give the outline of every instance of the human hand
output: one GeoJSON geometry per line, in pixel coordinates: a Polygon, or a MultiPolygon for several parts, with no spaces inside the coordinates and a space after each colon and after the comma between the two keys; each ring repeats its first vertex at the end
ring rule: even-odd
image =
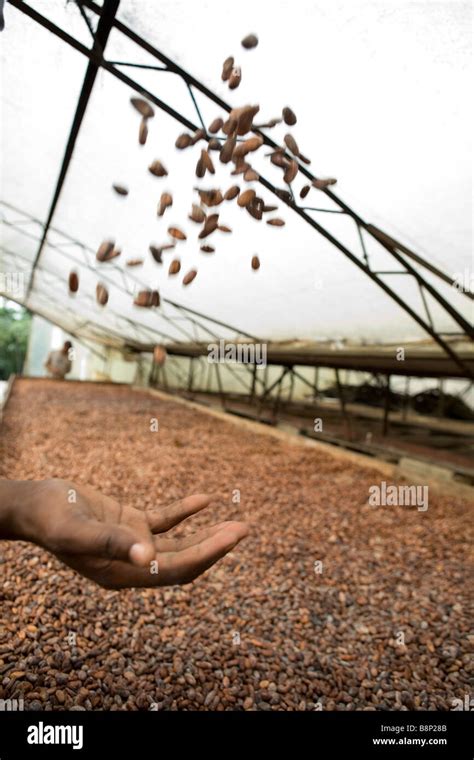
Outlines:
{"type": "Polygon", "coordinates": [[[248,525],[242,522],[227,522],[219,523],[185,538],[162,537],[165,533],[188,517],[207,507],[213,499],[207,495],[193,495],[168,506],[144,511],[125,505],[89,487],[58,479],[43,481],[29,481],[18,483],[4,480],[0,492],[0,503],[9,503],[8,520],[0,521],[1,537],[29,540],[49,550],[67,565],[106,588],[149,587],[189,583],[206,570],[233,548],[248,532],[248,525]]]}

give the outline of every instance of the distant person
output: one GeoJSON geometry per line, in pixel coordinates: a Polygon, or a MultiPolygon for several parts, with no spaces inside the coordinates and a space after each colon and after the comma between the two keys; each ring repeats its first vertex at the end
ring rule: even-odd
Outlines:
{"type": "Polygon", "coordinates": [[[72,344],[70,341],[66,341],[61,349],[55,351],[51,351],[48,356],[44,366],[51,377],[63,380],[67,374],[72,370],[72,363],[70,359],[70,351],[72,348],[72,344]]]}

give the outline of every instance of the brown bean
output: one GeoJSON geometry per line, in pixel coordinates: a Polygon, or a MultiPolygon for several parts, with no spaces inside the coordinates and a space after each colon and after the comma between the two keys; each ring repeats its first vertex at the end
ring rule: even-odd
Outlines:
{"type": "Polygon", "coordinates": [[[275,192],[278,197],[282,200],[287,203],[292,203],[293,199],[291,193],[285,190],[280,189],[276,189],[275,192]]]}
{"type": "Polygon", "coordinates": [[[222,130],[224,134],[230,137],[235,136],[235,132],[237,131],[238,123],[236,119],[231,117],[223,124],[222,130]]]}
{"type": "Polygon", "coordinates": [[[180,229],[176,227],[169,227],[168,230],[168,234],[172,237],[178,240],[186,240],[187,238],[185,233],[180,229]]]}
{"type": "Polygon", "coordinates": [[[155,114],[154,110],[150,104],[145,100],[141,98],[135,97],[131,97],[130,101],[133,106],[142,116],[145,119],[153,118],[155,114]]]}
{"type": "Polygon", "coordinates": [[[298,164],[295,160],[291,160],[288,165],[285,171],[284,176],[284,180],[287,184],[291,184],[291,183],[295,178],[297,174],[299,169],[298,164]]]}
{"type": "Polygon", "coordinates": [[[299,149],[297,144],[296,141],[291,134],[286,134],[284,138],[285,143],[289,149],[295,156],[299,156],[299,149]]]}
{"type": "Polygon", "coordinates": [[[160,298],[159,294],[157,290],[153,290],[147,289],[138,292],[134,300],[134,304],[140,307],[145,308],[157,307],[160,303],[160,298]]]}
{"type": "Polygon", "coordinates": [[[101,306],[105,306],[107,304],[109,296],[107,288],[102,283],[98,283],[96,287],[96,300],[101,306]]]}
{"type": "Polygon", "coordinates": [[[122,185],[118,184],[113,184],[112,186],[114,190],[118,195],[123,196],[127,196],[129,192],[128,188],[122,185]]]}
{"type": "Polygon", "coordinates": [[[258,181],[259,177],[259,175],[256,171],[251,168],[248,168],[244,173],[244,180],[248,182],[254,181],[258,181]]]}
{"type": "Polygon", "coordinates": [[[230,57],[226,58],[223,64],[222,73],[221,75],[222,81],[228,81],[230,77],[232,70],[234,66],[234,59],[231,55],[230,57]]]}
{"type": "Polygon", "coordinates": [[[300,198],[304,199],[307,195],[310,190],[310,185],[306,185],[301,189],[300,194],[300,198]]]}
{"type": "Polygon", "coordinates": [[[224,200],[232,200],[237,197],[240,191],[240,189],[238,185],[233,185],[228,189],[224,195],[224,200]]]}
{"type": "Polygon", "coordinates": [[[157,256],[160,257],[163,252],[167,250],[171,250],[175,248],[176,244],[174,241],[163,244],[159,245],[161,246],[156,246],[152,244],[148,247],[153,256],[153,250],[157,256]]]}
{"type": "Polygon", "coordinates": [[[182,283],[185,286],[191,283],[195,278],[197,274],[197,270],[195,269],[191,269],[184,277],[182,283]]]}
{"type": "Polygon", "coordinates": [[[138,140],[140,145],[145,145],[147,141],[148,135],[148,128],[147,124],[146,119],[142,119],[142,120],[139,127],[138,140]]]}
{"type": "Polygon", "coordinates": [[[157,263],[162,264],[162,249],[152,245],[149,246],[150,253],[151,253],[153,258],[157,263]]]}
{"type": "Polygon", "coordinates": [[[296,124],[297,123],[297,119],[295,114],[290,107],[284,107],[282,113],[283,119],[286,125],[292,126],[296,124]]]}
{"type": "Polygon", "coordinates": [[[232,159],[242,158],[250,152],[256,151],[262,146],[263,142],[263,137],[259,136],[255,136],[244,141],[238,144],[233,152],[232,159]]]}
{"type": "Polygon", "coordinates": [[[191,139],[191,144],[193,145],[195,144],[202,139],[206,137],[206,134],[204,130],[205,129],[199,128],[194,134],[191,139]]]}
{"type": "Polygon", "coordinates": [[[254,218],[258,220],[262,220],[263,206],[263,199],[256,197],[246,206],[246,209],[250,215],[254,218]]]}
{"type": "Polygon", "coordinates": [[[167,208],[171,207],[173,203],[173,199],[171,193],[164,193],[161,195],[160,202],[158,208],[158,216],[162,216],[167,208]]]}
{"type": "Polygon", "coordinates": [[[101,243],[96,253],[96,259],[101,262],[107,260],[110,256],[114,250],[115,242],[113,241],[109,240],[101,243]]]}
{"type": "Polygon", "coordinates": [[[255,48],[258,44],[258,37],[254,34],[247,34],[241,41],[242,46],[246,49],[250,49],[255,48]]]}
{"type": "Polygon", "coordinates": [[[248,205],[256,196],[256,192],[252,189],[248,189],[240,194],[237,202],[239,206],[244,207],[248,205]]]}
{"type": "Polygon", "coordinates": [[[262,136],[258,135],[247,139],[244,143],[247,147],[249,152],[253,152],[259,149],[263,144],[264,140],[262,136]]]}
{"type": "Polygon", "coordinates": [[[208,130],[211,134],[215,134],[221,130],[224,123],[223,118],[219,117],[213,120],[208,128],[208,130]]]}
{"type": "Polygon", "coordinates": [[[121,254],[121,250],[116,248],[112,248],[114,249],[101,261],[105,262],[109,262],[115,258],[120,256],[121,254]]]}
{"type": "Polygon", "coordinates": [[[200,206],[193,204],[192,207],[192,212],[188,216],[189,219],[197,223],[203,223],[206,218],[206,214],[200,206]]]}
{"type": "Polygon", "coordinates": [[[312,183],[313,186],[318,189],[324,189],[329,186],[333,185],[337,183],[337,180],[334,178],[327,178],[325,179],[314,179],[312,183]]]}
{"type": "Polygon", "coordinates": [[[237,132],[238,136],[243,136],[252,129],[253,120],[260,109],[259,105],[248,105],[241,108],[231,111],[231,117],[237,120],[237,132]]]}
{"type": "Polygon", "coordinates": [[[228,163],[231,159],[236,146],[236,137],[229,137],[224,143],[219,156],[219,160],[224,164],[228,163]]]}
{"type": "Polygon", "coordinates": [[[202,239],[206,237],[216,230],[218,226],[218,222],[219,214],[210,214],[206,219],[204,226],[199,235],[199,239],[202,239]]]}
{"type": "Polygon", "coordinates": [[[203,163],[205,170],[210,172],[211,174],[215,174],[215,169],[211,158],[207,150],[202,150],[201,153],[201,159],[203,163]]]}
{"type": "Polygon", "coordinates": [[[134,299],[134,304],[141,307],[149,307],[151,300],[151,291],[147,290],[142,290],[137,293],[134,299]]]}
{"type": "Polygon", "coordinates": [[[160,177],[167,176],[168,172],[160,160],[154,160],[148,168],[149,172],[155,176],[160,177]]]}
{"type": "Polygon", "coordinates": [[[195,173],[198,178],[202,178],[205,176],[206,170],[205,166],[203,162],[202,157],[201,156],[198,160],[197,165],[196,163],[195,173]]]}
{"type": "Polygon", "coordinates": [[[245,172],[251,168],[250,164],[241,159],[238,159],[235,166],[234,170],[230,174],[233,175],[245,174],[245,172]]]}
{"type": "Polygon", "coordinates": [[[275,218],[267,220],[267,224],[274,226],[284,226],[285,224],[284,220],[283,220],[279,218],[275,218]]]}
{"type": "Polygon", "coordinates": [[[179,259],[173,259],[171,263],[170,264],[168,272],[169,275],[176,275],[174,274],[180,273],[179,272],[181,268],[181,263],[179,259]]]}
{"type": "Polygon", "coordinates": [[[79,276],[77,272],[78,271],[72,270],[69,275],[68,282],[69,290],[71,293],[75,293],[78,291],[79,287],[79,276]]]}
{"type": "Polygon", "coordinates": [[[231,72],[228,82],[229,88],[231,90],[235,89],[240,85],[242,76],[240,67],[234,67],[231,72]]]}
{"type": "Polygon", "coordinates": [[[177,137],[175,144],[176,148],[180,149],[181,150],[186,148],[193,144],[192,136],[186,133],[183,133],[177,137]]]}
{"type": "Polygon", "coordinates": [[[273,128],[274,127],[282,122],[282,118],[273,118],[264,123],[259,124],[255,125],[255,129],[273,128]]]}
{"type": "Polygon", "coordinates": [[[288,165],[288,160],[281,151],[276,151],[270,155],[270,159],[272,163],[280,168],[286,169],[288,165]]]}
{"type": "Polygon", "coordinates": [[[201,203],[210,207],[218,205],[223,202],[223,195],[219,189],[207,190],[202,190],[198,190],[200,197],[201,203]]]}
{"type": "Polygon", "coordinates": [[[258,270],[260,267],[260,261],[258,256],[256,255],[255,254],[252,258],[251,262],[251,266],[253,270],[258,270]]]}

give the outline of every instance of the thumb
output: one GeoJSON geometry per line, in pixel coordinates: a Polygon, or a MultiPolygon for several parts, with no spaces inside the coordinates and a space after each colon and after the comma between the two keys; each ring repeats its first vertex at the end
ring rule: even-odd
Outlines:
{"type": "Polygon", "coordinates": [[[127,561],[141,567],[145,566],[155,558],[155,551],[152,535],[137,527],[133,528],[111,523],[105,523],[94,520],[84,520],[78,519],[69,525],[68,535],[59,541],[55,541],[54,550],[59,553],[82,554],[106,559],[127,561]]]}

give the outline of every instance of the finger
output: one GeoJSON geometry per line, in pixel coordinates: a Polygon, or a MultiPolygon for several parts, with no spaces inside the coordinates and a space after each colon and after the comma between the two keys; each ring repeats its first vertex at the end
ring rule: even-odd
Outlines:
{"type": "Polygon", "coordinates": [[[174,503],[168,506],[146,511],[151,531],[155,533],[165,532],[181,522],[188,517],[202,510],[208,506],[215,497],[207,494],[197,494],[185,498],[174,503]]]}
{"type": "Polygon", "coordinates": [[[171,538],[154,535],[154,543],[156,552],[173,552],[180,551],[201,542],[206,538],[213,535],[228,524],[227,520],[196,532],[188,536],[177,538],[171,538]]]}
{"type": "Polygon", "coordinates": [[[226,524],[209,537],[196,546],[182,551],[156,554],[156,571],[150,568],[136,567],[127,562],[116,561],[103,567],[103,562],[96,557],[64,555],[59,558],[84,576],[107,588],[113,589],[164,586],[191,582],[234,547],[248,532],[248,526],[244,523],[233,522],[226,524]]]}
{"type": "MultiPolygon", "coordinates": [[[[53,537],[51,549],[56,553],[81,554],[110,559],[129,560],[132,552],[137,553],[136,546],[142,546],[142,537],[138,531],[134,531],[127,527],[111,523],[105,523],[92,519],[85,519],[77,518],[68,522],[67,531],[62,530],[60,536],[53,537]]],[[[139,549],[138,556],[143,551],[139,549]]]]}
{"type": "Polygon", "coordinates": [[[147,519],[146,513],[139,510],[125,510],[123,506],[114,499],[104,494],[99,494],[92,492],[89,496],[89,504],[94,498],[101,508],[101,521],[108,525],[119,525],[124,528],[128,528],[133,533],[135,540],[130,548],[129,553],[125,558],[138,566],[146,566],[155,558],[155,551],[152,534],[147,519]]]}
{"type": "Polygon", "coordinates": [[[200,543],[177,552],[160,554],[158,559],[160,571],[167,584],[190,582],[210,567],[218,560],[234,548],[238,542],[244,538],[249,532],[249,527],[246,523],[238,522],[230,522],[224,527],[219,530],[213,535],[206,538],[200,543]]]}
{"type": "Polygon", "coordinates": [[[141,512],[137,511],[127,515],[127,527],[132,530],[136,538],[135,542],[132,546],[129,553],[129,558],[132,563],[140,567],[146,567],[155,557],[156,552],[154,544],[154,538],[145,512],[141,512]]]}

